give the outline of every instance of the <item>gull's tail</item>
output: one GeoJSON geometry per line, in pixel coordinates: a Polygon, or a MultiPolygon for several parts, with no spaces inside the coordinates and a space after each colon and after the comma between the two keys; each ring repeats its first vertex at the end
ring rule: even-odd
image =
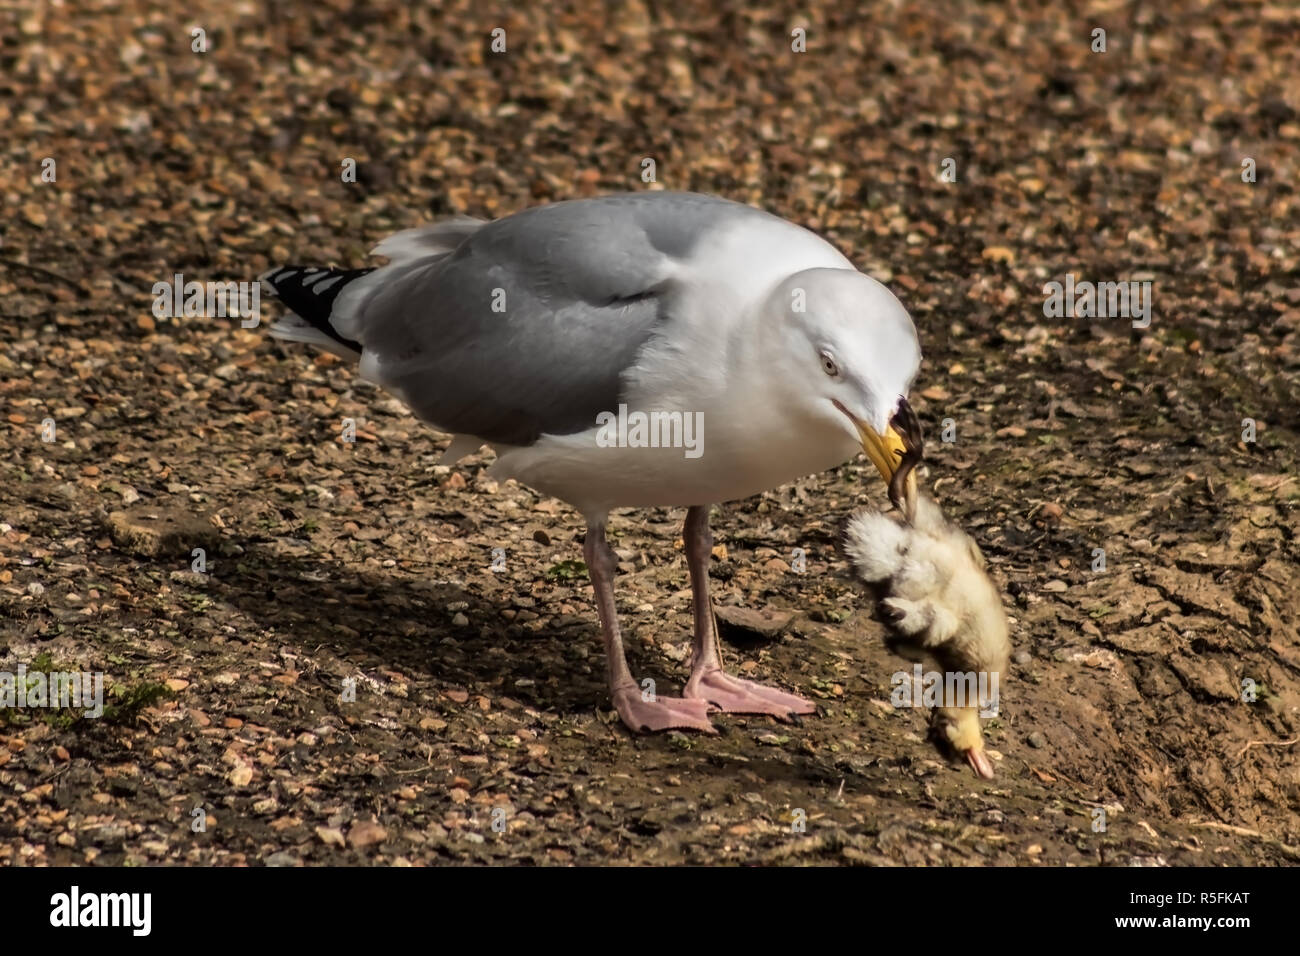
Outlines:
{"type": "Polygon", "coordinates": [[[362,345],[340,334],[331,323],[331,314],[338,295],[351,282],[370,273],[374,269],[356,269],[350,270],[314,267],[287,266],[271,270],[261,276],[260,280],[270,287],[271,294],[283,301],[293,312],[274,322],[270,329],[271,336],[280,340],[312,344],[345,359],[356,361],[361,357],[362,345]]]}

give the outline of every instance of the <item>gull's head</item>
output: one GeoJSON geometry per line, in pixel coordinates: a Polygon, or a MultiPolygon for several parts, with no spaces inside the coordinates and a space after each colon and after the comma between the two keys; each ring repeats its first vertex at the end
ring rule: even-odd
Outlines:
{"type": "Polygon", "coordinates": [[[848,435],[859,444],[895,494],[895,474],[903,484],[909,511],[915,502],[914,456],[902,474],[898,474],[907,449],[920,449],[920,436],[906,396],[919,367],[921,355],[916,330],[906,309],[882,283],[854,270],[818,268],[794,273],[774,291],[768,301],[769,314],[779,319],[785,341],[782,376],[791,400],[813,428],[848,435]]]}

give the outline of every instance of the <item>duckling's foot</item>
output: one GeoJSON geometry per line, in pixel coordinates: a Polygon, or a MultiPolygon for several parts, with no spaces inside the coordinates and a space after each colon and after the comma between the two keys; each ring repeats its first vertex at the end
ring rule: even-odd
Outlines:
{"type": "Polygon", "coordinates": [[[813,703],[780,690],[729,675],[718,667],[694,672],[683,691],[684,698],[703,700],[721,712],[743,714],[768,714],[786,721],[796,714],[813,714],[816,708],[813,703]]]}

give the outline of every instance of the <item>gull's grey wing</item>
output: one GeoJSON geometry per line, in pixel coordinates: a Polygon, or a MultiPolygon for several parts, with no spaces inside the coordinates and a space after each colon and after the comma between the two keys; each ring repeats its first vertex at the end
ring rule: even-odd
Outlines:
{"type": "Polygon", "coordinates": [[[482,226],[463,225],[464,237],[449,254],[433,242],[429,255],[409,255],[355,283],[361,295],[349,300],[336,327],[364,345],[361,372],[400,395],[416,414],[442,430],[508,444],[529,444],[542,434],[567,434],[593,427],[598,412],[618,409],[621,374],[633,364],[641,348],[672,315],[672,260],[683,258],[717,226],[745,216],[772,217],[750,207],[696,194],[646,193],[560,203],[531,209],[482,226]]]}

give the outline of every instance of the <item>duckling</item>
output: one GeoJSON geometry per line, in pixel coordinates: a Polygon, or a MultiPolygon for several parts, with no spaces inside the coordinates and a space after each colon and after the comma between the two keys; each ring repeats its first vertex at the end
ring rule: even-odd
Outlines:
{"type": "Polygon", "coordinates": [[[931,661],[945,675],[943,703],[931,711],[933,735],[963,756],[978,776],[991,780],[994,768],[985,752],[979,719],[982,709],[996,713],[999,681],[1007,669],[1010,650],[1009,627],[999,594],[986,573],[984,557],[971,537],[947,521],[935,501],[918,492],[902,514],[912,513],[910,518],[868,510],[856,513],[845,526],[844,549],[860,578],[881,594],[880,611],[895,633],[890,649],[916,660],[931,661]],[[956,675],[976,675],[984,701],[958,700],[962,681],[956,675]]]}

